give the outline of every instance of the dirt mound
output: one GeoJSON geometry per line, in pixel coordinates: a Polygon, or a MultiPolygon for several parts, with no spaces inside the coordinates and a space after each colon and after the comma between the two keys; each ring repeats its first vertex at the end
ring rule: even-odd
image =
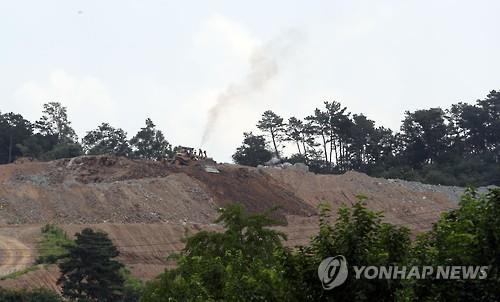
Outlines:
{"type": "MultiPolygon", "coordinates": [[[[182,239],[201,230],[211,230],[220,231],[223,227],[213,224],[186,224],[162,223],[160,224],[104,224],[88,225],[74,224],[61,226],[68,234],[72,235],[86,227],[105,231],[113,242],[120,252],[119,260],[131,271],[134,276],[146,280],[150,279],[156,276],[166,268],[173,267],[175,263],[166,259],[168,255],[179,251],[185,246],[182,239]]],[[[25,288],[48,287],[57,290],[56,282],[59,276],[59,272],[56,265],[40,266],[35,270],[26,273],[14,279],[0,280],[0,286],[4,287],[25,288]]],[[[27,225],[5,226],[0,228],[0,240],[5,239],[9,242],[18,242],[23,247],[19,249],[23,253],[28,252],[32,253],[36,243],[40,236],[40,230],[43,225],[27,225]]],[[[284,245],[293,246],[306,244],[313,235],[317,233],[316,220],[312,218],[301,218],[301,223],[292,228],[282,226],[275,228],[286,233],[289,238],[284,245]]],[[[17,262],[15,269],[29,267],[32,261],[23,260],[17,262]]],[[[12,271],[15,266],[11,263],[6,263],[3,267],[12,271]]]]}
{"type": "MultiPolygon", "coordinates": [[[[428,187],[391,180],[373,178],[361,173],[349,172],[342,175],[317,175],[302,169],[252,168],[235,165],[218,165],[214,162],[198,162],[189,166],[176,166],[167,163],[135,160],[112,156],[85,156],[48,162],[25,162],[0,166],[0,243],[18,242],[24,245],[23,249],[33,250],[40,235],[40,227],[47,223],[58,223],[71,235],[87,226],[107,231],[121,253],[120,258],[135,275],[145,279],[151,278],[173,263],[166,262],[165,256],[183,248],[182,238],[200,230],[220,230],[221,226],[213,224],[219,208],[229,203],[241,202],[251,214],[278,207],[274,217],[288,224],[275,227],[288,235],[287,246],[305,245],[318,230],[317,205],[324,201],[331,205],[334,213],[342,204],[351,205],[359,194],[366,195],[369,209],[383,212],[387,222],[408,227],[415,233],[428,230],[442,212],[456,207],[456,202],[449,190],[432,186],[428,187]]],[[[58,273],[56,268],[49,266],[28,273],[15,280],[2,280],[0,286],[27,287],[33,285],[44,286],[48,284],[54,288],[58,273]]],[[[0,264],[4,262],[11,267],[20,268],[20,262],[10,263],[13,258],[0,251],[0,264]]],[[[35,252],[30,251],[30,260],[35,252]]]]}
{"type": "Polygon", "coordinates": [[[232,165],[220,165],[216,167],[221,172],[217,174],[207,173],[203,170],[196,167],[182,170],[188,175],[196,179],[205,185],[221,206],[231,203],[237,202],[242,203],[248,212],[253,213],[263,212],[276,207],[276,218],[283,218],[287,215],[309,216],[317,214],[316,208],[305,203],[291,191],[286,188],[272,176],[264,173],[257,169],[232,165]]]}
{"type": "Polygon", "coordinates": [[[218,208],[231,202],[242,202],[250,212],[258,212],[279,206],[276,216],[285,222],[285,215],[314,215],[317,211],[286,190],[274,178],[251,169],[227,167],[221,167],[219,174],[205,172],[202,166],[179,167],[160,162],[138,161],[112,156],[84,156],[71,159],[60,160],[47,163],[32,162],[24,164],[3,166],[0,181],[0,224],[53,223],[74,223],[91,224],[107,222],[118,223],[151,223],[175,221],[191,221],[199,223],[210,223],[215,219],[218,208]]]}
{"type": "Polygon", "coordinates": [[[335,212],[341,204],[349,205],[355,202],[358,195],[364,195],[367,199],[367,205],[370,209],[383,212],[386,221],[399,225],[404,225],[417,232],[429,229],[432,223],[436,221],[440,213],[455,207],[455,202],[451,201],[447,195],[439,192],[431,191],[414,191],[408,188],[384,179],[373,178],[361,173],[351,171],[341,175],[316,175],[312,173],[290,170],[268,168],[262,170],[276,179],[297,196],[313,207],[317,207],[319,203],[326,202],[330,204],[335,212]]]}
{"type": "Polygon", "coordinates": [[[10,237],[0,236],[0,250],[2,250],[0,261],[0,277],[4,276],[24,268],[27,262],[28,263],[34,260],[32,250],[18,240],[14,238],[10,237]]]}
{"type": "Polygon", "coordinates": [[[57,223],[82,223],[123,222],[121,223],[186,221],[211,222],[216,214],[216,207],[211,196],[207,194],[201,184],[193,180],[184,174],[174,174],[161,178],[148,178],[131,181],[92,184],[70,183],[54,184],[45,186],[28,183],[19,183],[0,187],[0,202],[4,205],[0,215],[0,222],[8,224],[44,223],[48,222],[57,223]]]}
{"type": "Polygon", "coordinates": [[[91,183],[110,182],[144,178],[166,176],[168,173],[165,162],[159,162],[136,160],[132,160],[121,157],[111,156],[84,156],[66,160],[62,160],[56,164],[63,166],[76,181],[83,183],[91,183]]]}
{"type": "Polygon", "coordinates": [[[340,175],[318,175],[297,169],[253,168],[231,165],[211,165],[208,170],[203,162],[190,166],[176,166],[161,162],[141,161],[112,156],[84,156],[50,162],[30,162],[0,166],[0,224],[53,223],[76,223],[85,224],[108,223],[147,223],[178,222],[211,223],[217,215],[217,209],[229,203],[240,202],[252,213],[278,208],[275,215],[283,221],[289,216],[308,217],[317,215],[316,208],[320,202],[329,202],[335,211],[342,203],[350,204],[354,202],[357,194],[367,195],[368,208],[385,212],[387,220],[396,224],[405,224],[417,231],[428,228],[441,211],[454,207],[455,203],[445,191],[426,186],[415,187],[391,180],[373,178],[360,173],[350,172],[340,175]]]}
{"type": "Polygon", "coordinates": [[[0,173],[0,181],[7,180],[14,182],[31,183],[37,185],[49,185],[74,182],[87,184],[90,183],[108,183],[118,181],[155,177],[162,177],[169,174],[168,164],[164,162],[159,162],[140,160],[135,160],[109,155],[104,155],[100,156],[82,156],[70,159],[62,159],[49,162],[23,161],[8,165],[3,165],[0,169],[5,171],[2,178],[0,173]]]}
{"type": "Polygon", "coordinates": [[[20,276],[16,278],[11,278],[3,280],[0,280],[0,286],[7,288],[27,289],[31,289],[43,287],[56,291],[60,290],[56,283],[59,276],[59,268],[55,265],[48,265],[46,266],[41,266],[34,270],[20,276]]]}
{"type": "Polygon", "coordinates": [[[191,166],[176,166],[161,162],[141,161],[112,156],[84,156],[50,162],[30,162],[0,166],[0,224],[53,223],[79,223],[84,224],[107,223],[141,223],[180,222],[210,223],[216,218],[218,208],[232,202],[242,202],[249,212],[261,212],[277,206],[276,217],[284,221],[286,216],[308,217],[317,215],[316,208],[320,202],[330,202],[334,210],[343,203],[354,203],[357,194],[365,194],[370,209],[384,211],[388,221],[398,224],[406,224],[417,231],[428,227],[440,212],[456,206],[449,194],[424,186],[416,188],[390,180],[372,178],[360,173],[350,172],[343,175],[319,175],[295,169],[253,168],[231,165],[211,165],[209,170],[201,163],[191,166]]]}

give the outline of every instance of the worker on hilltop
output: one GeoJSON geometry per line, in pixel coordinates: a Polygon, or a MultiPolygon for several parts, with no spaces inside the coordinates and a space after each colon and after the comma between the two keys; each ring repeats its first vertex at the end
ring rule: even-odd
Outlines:
{"type": "Polygon", "coordinates": [[[204,158],[207,158],[207,155],[206,150],[202,152],[204,152],[204,158]]]}

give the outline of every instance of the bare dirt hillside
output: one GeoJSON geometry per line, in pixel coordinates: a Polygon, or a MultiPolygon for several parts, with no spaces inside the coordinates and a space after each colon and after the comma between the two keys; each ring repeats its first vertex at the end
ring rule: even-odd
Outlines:
{"type": "Polygon", "coordinates": [[[279,205],[278,214],[284,218],[284,214],[305,215],[313,215],[316,210],[282,187],[273,177],[255,170],[228,166],[220,167],[222,173],[214,174],[205,172],[202,166],[178,167],[157,162],[133,161],[122,158],[102,156],[100,157],[81,157],[70,160],[62,160],[50,162],[32,162],[17,165],[13,164],[0,167],[0,224],[52,223],[138,223],[183,222],[211,223],[216,216],[216,209],[230,202],[243,202],[250,212],[262,211],[279,205]]]}
{"type": "MultiPolygon", "coordinates": [[[[295,169],[253,168],[225,164],[215,166],[220,173],[210,173],[206,171],[203,163],[182,167],[160,162],[138,161],[110,156],[86,156],[77,158],[45,162],[28,162],[0,166],[0,273],[15,270],[29,266],[36,255],[36,243],[40,235],[40,227],[47,223],[59,223],[70,235],[88,226],[106,231],[121,251],[121,259],[135,275],[145,279],[151,278],[173,263],[166,263],[165,256],[183,248],[182,237],[206,229],[221,230],[220,226],[213,224],[217,214],[217,209],[229,203],[240,202],[251,212],[259,212],[278,206],[275,217],[285,225],[275,227],[288,234],[289,238],[285,244],[289,246],[304,245],[317,231],[317,207],[320,202],[330,203],[334,211],[342,204],[349,205],[355,201],[358,194],[366,195],[369,208],[383,212],[388,222],[409,227],[415,233],[429,229],[440,213],[456,206],[455,195],[448,194],[445,187],[428,187],[391,180],[372,178],[360,173],[350,172],[340,175],[319,175],[295,169]]],[[[47,266],[15,278],[0,281],[0,286],[25,287],[48,286],[56,289],[57,267],[47,266]]]]}
{"type": "Polygon", "coordinates": [[[2,251],[0,261],[0,275],[7,275],[18,270],[22,269],[29,263],[33,260],[33,251],[24,244],[15,238],[11,237],[0,236],[0,248],[2,251]]]}
{"type": "Polygon", "coordinates": [[[348,172],[342,175],[313,175],[309,173],[294,170],[272,169],[267,168],[265,172],[271,175],[290,191],[303,200],[309,205],[315,208],[322,202],[329,203],[334,211],[343,204],[350,204],[356,202],[356,195],[364,195],[367,199],[367,204],[370,209],[383,212],[385,217],[386,221],[399,225],[404,225],[417,232],[428,229],[437,218],[441,212],[455,207],[456,202],[443,193],[437,190],[426,190],[416,191],[406,186],[396,182],[383,179],[373,178],[359,172],[348,172]]]}

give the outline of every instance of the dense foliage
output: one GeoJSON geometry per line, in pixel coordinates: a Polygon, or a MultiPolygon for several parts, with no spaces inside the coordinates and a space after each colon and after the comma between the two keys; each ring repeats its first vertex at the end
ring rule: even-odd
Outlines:
{"type": "Polygon", "coordinates": [[[31,137],[33,133],[33,128],[32,124],[20,115],[12,113],[0,114],[0,164],[10,162],[14,159],[22,154],[21,149],[17,145],[31,137]]]}
{"type": "Polygon", "coordinates": [[[72,127],[67,114],[67,109],[57,102],[51,102],[43,105],[43,114],[41,118],[32,125],[32,130],[34,134],[23,141],[19,141],[17,145],[23,156],[38,158],[45,160],[49,160],[66,157],[74,157],[82,154],[82,148],[78,142],[76,134],[72,127]]]}
{"type": "Polygon", "coordinates": [[[127,134],[123,129],[114,127],[107,123],[103,123],[93,130],[89,131],[80,141],[71,125],[67,112],[67,108],[56,102],[51,102],[43,105],[43,115],[39,120],[33,123],[25,119],[20,114],[10,113],[0,114],[0,164],[10,163],[21,157],[26,157],[41,160],[50,160],[62,158],[69,158],[85,154],[95,155],[108,154],[144,159],[159,160],[172,155],[172,146],[165,138],[163,133],[157,128],[150,118],[146,119],[146,124],[131,140],[127,139],[127,134]]]}
{"type": "MultiPolygon", "coordinates": [[[[316,108],[312,114],[303,118],[290,117],[286,123],[283,118],[271,111],[264,112],[257,126],[269,139],[270,148],[277,158],[284,157],[282,150],[285,145],[294,149],[287,160],[291,162],[305,162],[316,173],[341,173],[351,169],[368,173],[369,175],[390,178],[400,178],[436,184],[455,185],[479,185],[500,184],[500,92],[491,91],[484,100],[477,100],[476,104],[458,103],[447,109],[435,108],[406,112],[399,132],[395,133],[389,129],[376,126],[374,121],[361,114],[352,114],[338,102],[325,102],[323,108],[316,108]]],[[[242,163],[253,155],[249,154],[247,156],[234,158],[237,163],[242,163]]]]}
{"type": "Polygon", "coordinates": [[[86,153],[95,155],[102,154],[114,154],[120,156],[127,156],[131,155],[132,151],[128,141],[126,132],[122,129],[117,129],[106,123],[102,123],[97,129],[89,131],[82,141],[86,153]]]}
{"type": "Polygon", "coordinates": [[[185,250],[175,256],[179,267],[166,271],[148,284],[141,301],[317,301],[496,301],[500,294],[500,218],[500,189],[495,189],[485,196],[478,196],[473,190],[464,195],[458,209],[444,214],[431,231],[422,235],[412,244],[407,228],[384,223],[382,215],[368,210],[363,196],[351,207],[344,206],[339,209],[334,224],[330,216],[330,209],[325,205],[321,206],[320,231],[312,240],[310,245],[293,250],[283,247],[279,240],[284,235],[269,228],[273,222],[263,215],[247,216],[237,204],[222,210],[219,220],[226,226],[226,231],[222,233],[203,231],[187,239],[185,250]],[[346,282],[333,290],[327,291],[323,289],[317,275],[318,266],[324,258],[342,254],[351,265],[399,266],[420,265],[466,265],[489,266],[487,278],[483,280],[383,279],[356,279],[354,272],[350,271],[346,282]]]}
{"type": "Polygon", "coordinates": [[[488,279],[475,281],[451,280],[441,280],[425,279],[414,283],[412,287],[412,295],[423,301],[434,301],[438,299],[442,301],[498,301],[500,295],[500,189],[491,190],[487,195],[478,196],[472,189],[463,195],[458,209],[442,215],[441,219],[436,223],[431,231],[420,236],[414,246],[412,260],[415,265],[466,265],[489,266],[488,279]]]}
{"type": "Polygon", "coordinates": [[[404,265],[408,260],[408,255],[410,244],[409,231],[405,228],[383,223],[381,214],[367,210],[364,203],[364,197],[360,196],[359,201],[353,205],[352,209],[345,207],[340,208],[335,224],[331,225],[328,206],[323,206],[321,210],[320,231],[312,240],[311,245],[302,248],[295,252],[290,253],[288,266],[289,270],[288,276],[293,284],[291,288],[298,301],[393,301],[401,295],[403,285],[401,280],[356,280],[352,271],[344,284],[340,287],[331,291],[324,291],[315,273],[320,262],[329,256],[342,255],[348,260],[349,264],[358,266],[369,265],[381,266],[392,265],[404,265]]]}
{"type": "Polygon", "coordinates": [[[198,233],[187,240],[185,249],[177,256],[178,268],[166,272],[160,276],[147,287],[141,301],[288,301],[290,297],[285,273],[285,268],[282,261],[284,251],[281,242],[284,235],[278,232],[265,228],[273,222],[264,215],[258,215],[248,216],[244,214],[241,205],[233,204],[222,210],[220,217],[216,222],[222,222],[226,228],[224,233],[203,231],[198,233]]]}
{"type": "Polygon", "coordinates": [[[272,153],[266,149],[266,145],[265,138],[260,135],[255,135],[251,132],[247,133],[244,133],[244,140],[242,146],[238,147],[233,157],[234,161],[242,165],[253,166],[257,166],[265,163],[272,159],[272,153]]]}
{"type": "Polygon", "coordinates": [[[121,270],[123,266],[120,262],[114,260],[119,254],[117,249],[105,233],[86,228],[75,235],[76,238],[73,246],[68,247],[68,254],[59,265],[61,275],[57,283],[61,286],[63,296],[70,299],[86,301],[93,301],[110,302],[119,301],[123,295],[123,287],[124,279],[121,270]]]}
{"type": "Polygon", "coordinates": [[[23,290],[5,289],[0,287],[0,301],[5,302],[61,302],[63,301],[58,294],[50,290],[42,288],[30,290],[23,290]]]}
{"type": "MultiPolygon", "coordinates": [[[[485,99],[477,100],[475,104],[457,103],[444,110],[440,108],[423,109],[405,113],[399,132],[380,126],[362,114],[352,114],[338,102],[325,102],[323,108],[317,108],[309,115],[302,118],[291,117],[287,120],[270,110],[265,111],[256,125],[263,135],[258,135],[251,132],[244,133],[244,141],[233,156],[235,163],[254,166],[268,162],[274,156],[277,160],[306,163],[315,173],[342,173],[348,170],[356,170],[378,177],[407,179],[436,184],[465,186],[469,185],[480,186],[500,183],[500,92],[491,91],[485,99]]],[[[73,129],[65,107],[55,101],[43,105],[42,117],[33,123],[14,113],[0,113],[0,164],[9,163],[22,156],[43,160],[74,157],[83,154],[111,154],[149,160],[160,160],[173,155],[175,149],[166,139],[162,131],[157,129],[151,118],[146,119],[145,126],[129,140],[125,131],[105,123],[90,131],[79,141],[73,129]]]]}
{"type": "Polygon", "coordinates": [[[163,133],[159,130],[157,130],[155,125],[149,117],[145,122],[146,126],[141,129],[130,141],[130,143],[134,148],[133,156],[139,158],[147,159],[152,160],[160,160],[164,158],[172,153],[172,147],[170,143],[165,139],[163,133]]]}

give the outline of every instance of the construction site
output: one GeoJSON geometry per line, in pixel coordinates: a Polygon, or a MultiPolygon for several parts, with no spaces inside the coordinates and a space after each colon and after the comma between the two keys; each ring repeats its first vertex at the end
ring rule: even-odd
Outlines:
{"type": "MultiPolygon", "coordinates": [[[[209,158],[202,152],[195,153],[192,148],[183,148],[172,160],[160,161],[133,160],[115,156],[87,156],[44,162],[22,160],[0,167],[0,277],[24,270],[32,265],[37,254],[36,244],[40,238],[41,227],[48,223],[59,225],[71,236],[87,226],[107,232],[120,252],[119,260],[136,276],[144,280],[150,279],[176,263],[166,260],[167,256],[182,249],[184,245],[182,239],[201,230],[221,230],[222,226],[214,223],[220,208],[230,203],[240,202],[249,213],[258,213],[274,208],[278,209],[272,214],[278,223],[275,227],[289,236],[284,245],[291,247],[307,244],[312,236],[318,232],[318,204],[329,203],[334,215],[341,205],[351,206],[359,193],[366,196],[368,209],[382,212],[387,222],[408,227],[414,235],[430,229],[441,213],[457,207],[457,202],[464,188],[426,185],[413,182],[373,178],[359,172],[348,172],[342,175],[318,175],[308,171],[307,166],[298,164],[256,168],[229,164],[219,164],[209,158]]],[[[18,288],[48,287],[57,290],[56,281],[59,274],[57,265],[44,265],[13,278],[1,278],[0,286],[18,288]]]]}

